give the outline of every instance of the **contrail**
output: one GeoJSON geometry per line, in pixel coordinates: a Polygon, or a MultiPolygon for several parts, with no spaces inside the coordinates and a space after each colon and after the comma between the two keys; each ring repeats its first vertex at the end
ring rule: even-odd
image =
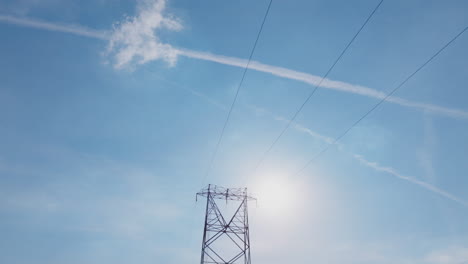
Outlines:
{"type": "MultiPolygon", "coordinates": [[[[29,18],[22,18],[6,15],[0,15],[0,21],[21,26],[66,33],[103,40],[108,40],[112,37],[110,31],[101,31],[77,25],[57,24],[29,18]]],[[[251,61],[248,68],[252,70],[269,74],[280,77],[305,83],[314,86],[318,85],[322,77],[282,67],[265,64],[257,61],[251,61]]],[[[387,102],[443,116],[460,119],[468,119],[468,111],[440,106],[432,104],[408,100],[398,97],[392,96],[386,99],[387,102]]],[[[207,52],[198,51],[179,48],[172,48],[171,51],[178,55],[189,58],[203,60],[235,67],[245,68],[247,64],[247,60],[245,59],[214,54],[207,52]]],[[[385,97],[385,93],[372,88],[329,79],[325,79],[320,85],[321,88],[365,96],[370,98],[381,99],[385,97]]]]}
{"type": "MultiPolygon", "coordinates": [[[[453,201],[465,207],[468,207],[468,202],[430,183],[416,179],[416,178],[404,175],[400,173],[395,169],[391,167],[386,167],[374,162],[367,160],[364,156],[349,152],[344,149],[344,145],[341,143],[337,144],[339,150],[350,155],[361,164],[378,172],[383,172],[405,181],[423,188],[431,192],[453,201]]],[[[297,131],[324,142],[331,145],[335,139],[321,134],[296,122],[294,122],[293,128],[297,131]]],[[[178,88],[183,89],[202,99],[207,101],[217,107],[221,106],[216,100],[204,94],[189,88],[182,87],[173,83],[168,83],[178,88]]],[[[266,114],[274,120],[281,122],[288,122],[288,119],[275,114],[268,110],[254,105],[246,105],[247,107],[256,112],[258,111],[266,114]]]]}
{"type": "Polygon", "coordinates": [[[105,40],[109,39],[109,32],[96,30],[81,26],[77,25],[63,24],[52,23],[39,20],[35,19],[26,18],[22,18],[6,15],[0,15],[0,21],[15,25],[34,28],[58,32],[68,33],[81,36],[105,40]]]}
{"type": "MultiPolygon", "coordinates": [[[[322,77],[282,67],[274,66],[255,61],[250,61],[249,69],[271,74],[276,76],[298,81],[314,86],[318,85],[322,77]]],[[[417,102],[408,100],[398,97],[391,96],[385,101],[404,106],[414,108],[440,115],[463,119],[468,119],[468,112],[463,110],[449,108],[426,103],[417,102]]],[[[367,87],[334,80],[326,79],[320,84],[320,87],[348,93],[361,95],[372,98],[383,99],[386,95],[386,93],[367,87]]],[[[179,55],[185,56],[191,58],[209,61],[231,66],[244,68],[247,64],[247,60],[238,58],[197,51],[179,49],[179,55]]]]}
{"type": "Polygon", "coordinates": [[[412,183],[444,197],[451,200],[456,202],[468,208],[468,202],[461,199],[444,190],[441,189],[429,183],[410,177],[401,174],[394,169],[390,167],[386,167],[382,166],[375,162],[371,162],[365,159],[362,155],[352,154],[351,155],[362,164],[373,169],[377,171],[384,172],[388,173],[398,178],[412,183]]]}
{"type": "MultiPolygon", "coordinates": [[[[337,144],[339,150],[350,155],[361,164],[378,172],[384,172],[401,179],[423,188],[429,191],[439,195],[455,202],[465,207],[468,207],[468,202],[430,183],[416,179],[416,178],[404,175],[400,173],[395,169],[391,167],[386,167],[374,162],[367,160],[364,156],[353,153],[345,150],[344,146],[341,142],[337,144]]],[[[294,121],[294,129],[299,132],[305,133],[311,137],[322,141],[328,144],[333,144],[334,139],[316,132],[294,121]]],[[[252,110],[260,109],[264,113],[268,114],[273,119],[282,122],[288,122],[289,120],[281,116],[276,115],[266,109],[255,106],[249,106],[252,110]]]]}

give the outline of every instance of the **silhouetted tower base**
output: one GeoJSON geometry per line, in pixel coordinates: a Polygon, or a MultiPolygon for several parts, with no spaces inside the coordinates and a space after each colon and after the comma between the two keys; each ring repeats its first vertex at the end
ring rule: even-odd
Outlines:
{"type": "Polygon", "coordinates": [[[210,184],[196,195],[196,197],[201,196],[207,198],[201,257],[201,264],[251,264],[248,214],[248,201],[257,200],[247,194],[247,188],[226,188],[210,184]],[[231,217],[227,218],[223,214],[215,201],[217,200],[233,201],[235,204],[235,210],[231,217]]]}

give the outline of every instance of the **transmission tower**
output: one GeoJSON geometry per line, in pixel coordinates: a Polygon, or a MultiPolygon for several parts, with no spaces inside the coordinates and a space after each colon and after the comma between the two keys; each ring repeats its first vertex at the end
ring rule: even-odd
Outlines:
{"type": "Polygon", "coordinates": [[[201,264],[251,264],[249,231],[248,212],[248,201],[257,200],[247,194],[247,188],[226,188],[210,184],[205,188],[196,194],[196,197],[201,196],[207,198],[201,257],[201,264]],[[231,214],[222,213],[215,200],[225,200],[227,205],[227,201],[233,201],[231,205],[235,212],[231,214]]]}

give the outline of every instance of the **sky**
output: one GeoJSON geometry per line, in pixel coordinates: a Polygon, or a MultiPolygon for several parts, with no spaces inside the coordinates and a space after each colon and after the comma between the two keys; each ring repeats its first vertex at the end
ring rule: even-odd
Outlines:
{"type": "Polygon", "coordinates": [[[468,31],[463,34],[334,145],[334,140],[468,25],[468,1],[385,0],[261,164],[259,160],[380,1],[301,0],[273,1],[211,168],[209,164],[253,46],[269,1],[110,0],[0,0],[0,232],[0,262],[12,264],[153,263],[179,264],[199,262],[203,228],[204,200],[195,201],[195,194],[209,183],[229,187],[248,187],[259,203],[250,207],[252,263],[371,263],[468,264],[468,136],[468,63],[468,31]],[[298,170],[327,146],[327,150],[298,174],[298,170]]]}

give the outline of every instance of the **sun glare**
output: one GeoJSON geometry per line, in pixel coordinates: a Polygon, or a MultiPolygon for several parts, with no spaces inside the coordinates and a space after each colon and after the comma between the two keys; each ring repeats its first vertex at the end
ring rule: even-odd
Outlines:
{"type": "Polygon", "coordinates": [[[280,214],[290,210],[293,208],[294,193],[292,184],[285,179],[281,179],[280,177],[266,177],[258,181],[255,185],[254,192],[258,199],[258,206],[259,210],[268,212],[269,213],[280,214]]]}

